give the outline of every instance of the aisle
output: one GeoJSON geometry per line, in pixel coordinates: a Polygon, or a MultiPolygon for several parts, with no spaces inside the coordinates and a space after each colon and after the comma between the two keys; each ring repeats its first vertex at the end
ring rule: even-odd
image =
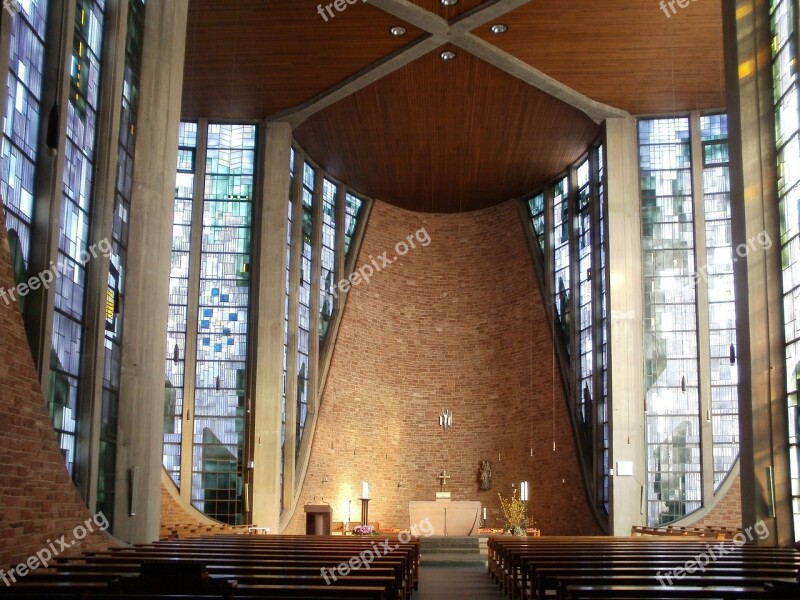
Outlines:
{"type": "Polygon", "coordinates": [[[498,586],[493,583],[488,575],[486,567],[443,567],[421,566],[419,573],[419,590],[412,595],[412,600],[447,600],[453,598],[460,600],[502,600],[504,597],[498,586]]]}

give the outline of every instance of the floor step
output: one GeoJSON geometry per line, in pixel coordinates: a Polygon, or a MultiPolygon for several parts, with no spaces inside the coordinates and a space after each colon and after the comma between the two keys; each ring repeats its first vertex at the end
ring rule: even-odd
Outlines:
{"type": "Polygon", "coordinates": [[[479,554],[451,553],[442,553],[424,554],[420,553],[420,566],[437,567],[478,567],[487,568],[487,557],[479,554]]]}

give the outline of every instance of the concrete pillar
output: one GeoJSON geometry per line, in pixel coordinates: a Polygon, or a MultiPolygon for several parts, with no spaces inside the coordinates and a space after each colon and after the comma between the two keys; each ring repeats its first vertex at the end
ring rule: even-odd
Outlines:
{"type": "Polygon", "coordinates": [[[610,314],[610,386],[611,408],[609,426],[611,434],[610,467],[615,470],[610,482],[610,532],[614,535],[630,535],[631,525],[643,525],[646,521],[646,483],[643,370],[642,366],[643,348],[642,344],[643,320],[641,227],[639,205],[639,188],[637,126],[634,118],[616,118],[606,120],[608,236],[608,287],[610,314]],[[633,476],[621,476],[616,472],[620,462],[633,463],[633,476]]]}
{"type": "Polygon", "coordinates": [[[283,373],[282,365],[284,322],[287,217],[289,190],[289,156],[292,139],[291,127],[286,123],[271,123],[266,126],[266,135],[262,135],[264,184],[256,218],[258,237],[253,294],[258,301],[254,315],[251,351],[252,360],[251,397],[254,412],[253,421],[252,522],[260,527],[269,527],[274,533],[279,531],[281,499],[280,480],[283,373]]]}
{"type": "Polygon", "coordinates": [[[180,118],[188,0],[149,0],[147,4],[140,93],[139,124],[131,206],[127,284],[125,342],[122,361],[117,467],[117,493],[115,507],[115,534],[125,541],[140,543],[158,539],[163,432],[164,372],[174,193],[177,158],[177,140],[180,118]]]}
{"type": "Polygon", "coordinates": [[[735,263],[738,356],[739,372],[740,454],[743,528],[764,520],[771,533],[768,538],[759,542],[768,545],[788,545],[794,543],[788,458],[787,413],[786,399],[779,216],[777,199],[770,50],[769,0],[725,0],[723,4],[723,22],[730,149],[731,181],[732,241],[735,246],[766,232],[773,243],[771,247],[747,255],[735,263]],[[772,491],[768,483],[768,469],[772,470],[776,505],[771,502],[772,491]]]}
{"type": "MultiPolygon", "coordinates": [[[[95,512],[99,472],[99,445],[105,359],[106,294],[110,259],[100,254],[86,264],[87,292],[84,319],[84,344],[80,391],[81,396],[79,416],[75,482],[91,510],[95,512]]],[[[104,28],[105,39],[102,70],[100,107],[106,107],[98,113],[94,186],[92,206],[90,246],[97,246],[102,239],[112,240],[112,226],[115,206],[117,170],[119,151],[119,134],[127,32],[127,2],[107,4],[104,28]]]]}

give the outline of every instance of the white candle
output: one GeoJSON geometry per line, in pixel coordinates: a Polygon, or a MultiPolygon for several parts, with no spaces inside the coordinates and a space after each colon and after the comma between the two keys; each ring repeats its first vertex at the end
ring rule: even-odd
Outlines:
{"type": "Polygon", "coordinates": [[[527,501],[528,499],[528,482],[526,481],[522,481],[520,485],[520,500],[523,501],[527,501]]]}
{"type": "Polygon", "coordinates": [[[368,499],[369,497],[369,486],[367,481],[362,481],[362,483],[361,498],[368,499]]]}

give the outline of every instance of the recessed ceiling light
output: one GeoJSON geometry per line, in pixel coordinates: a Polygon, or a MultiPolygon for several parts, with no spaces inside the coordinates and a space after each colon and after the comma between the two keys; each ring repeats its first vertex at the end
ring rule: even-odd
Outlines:
{"type": "Polygon", "coordinates": [[[491,26],[491,29],[490,29],[493,34],[498,35],[502,34],[508,31],[508,26],[504,24],[499,23],[491,26]]]}
{"type": "Polygon", "coordinates": [[[442,5],[446,6],[450,6],[454,5],[459,1],[457,0],[440,0],[442,5]]]}
{"type": "Polygon", "coordinates": [[[392,36],[397,36],[397,37],[405,35],[407,31],[405,27],[399,26],[394,26],[390,28],[390,32],[392,36]]]}
{"type": "Polygon", "coordinates": [[[449,51],[442,51],[440,55],[441,59],[445,61],[449,61],[455,58],[456,56],[455,52],[451,51],[447,50],[449,51]]]}

